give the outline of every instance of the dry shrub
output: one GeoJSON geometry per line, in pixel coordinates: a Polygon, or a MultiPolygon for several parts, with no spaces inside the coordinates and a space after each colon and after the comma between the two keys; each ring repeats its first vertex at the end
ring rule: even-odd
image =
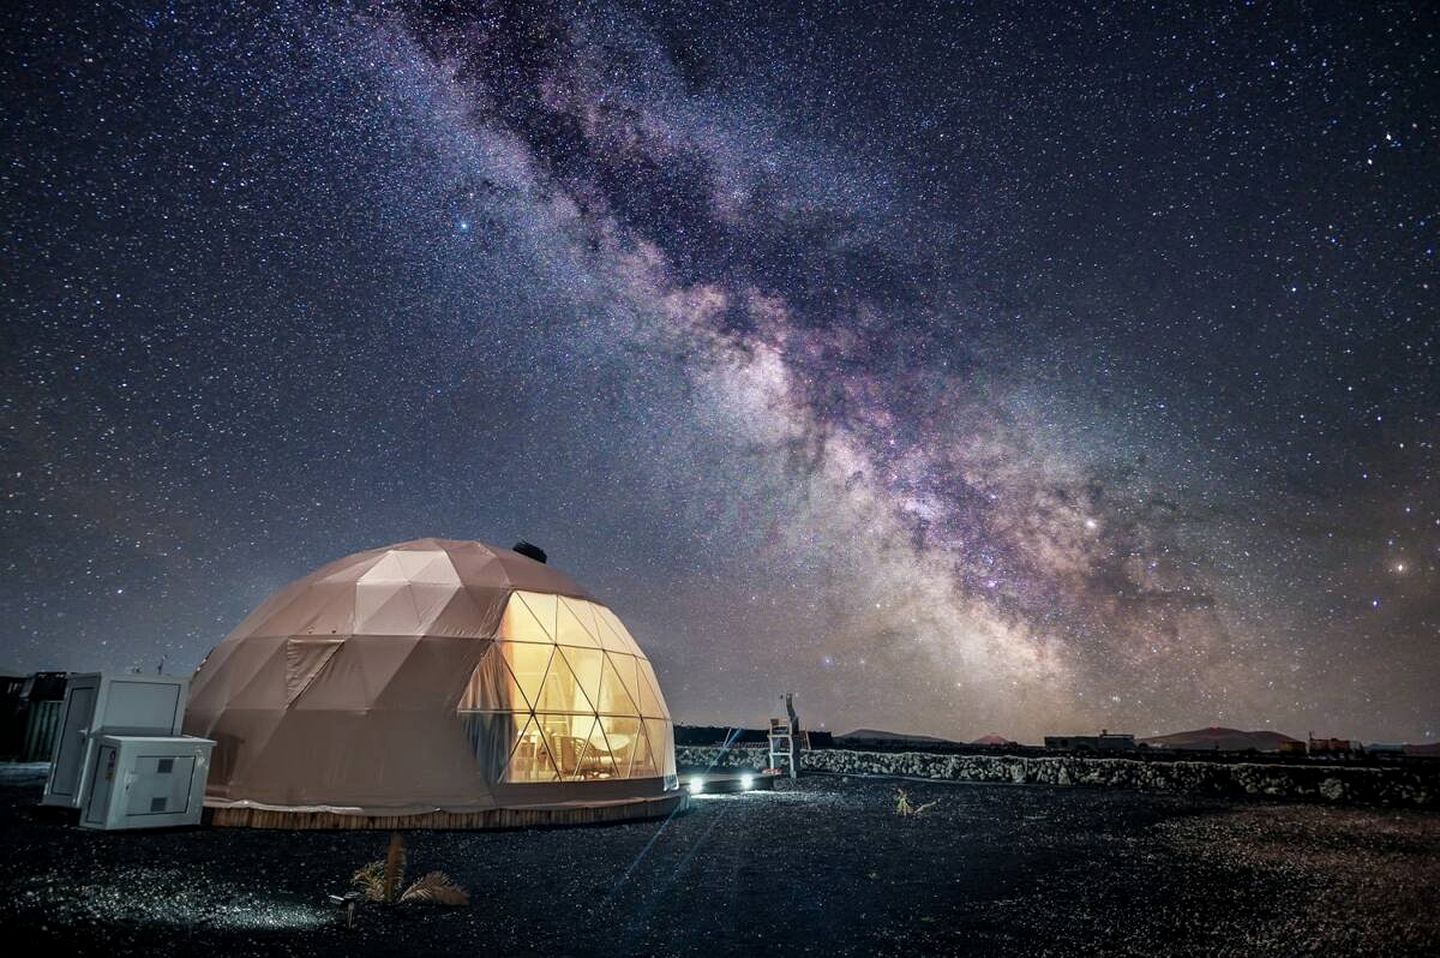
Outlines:
{"type": "Polygon", "coordinates": [[[926,810],[939,803],[939,799],[916,806],[911,803],[905,790],[897,788],[896,814],[903,817],[917,816],[923,814],[926,810]]]}
{"type": "Polygon", "coordinates": [[[469,905],[469,895],[465,889],[453,883],[445,873],[440,871],[431,871],[416,881],[400,896],[400,902],[413,901],[445,905],[469,905]]]}
{"type": "Polygon", "coordinates": [[[368,901],[385,903],[404,902],[415,902],[448,905],[469,905],[469,894],[465,889],[455,884],[444,872],[430,871],[401,892],[407,863],[407,854],[403,836],[398,832],[392,834],[385,859],[371,862],[353,874],[352,883],[360,888],[368,901]]]}

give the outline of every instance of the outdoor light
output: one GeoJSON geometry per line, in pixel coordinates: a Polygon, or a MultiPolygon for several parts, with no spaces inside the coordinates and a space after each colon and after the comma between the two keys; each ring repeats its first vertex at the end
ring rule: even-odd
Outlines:
{"type": "Polygon", "coordinates": [[[750,774],[743,774],[740,778],[740,783],[741,789],[747,791],[752,789],[754,785],[754,776],[750,774]]]}
{"type": "Polygon", "coordinates": [[[695,777],[689,785],[689,792],[692,794],[699,794],[703,792],[704,788],[704,780],[700,777],[695,777]]]}

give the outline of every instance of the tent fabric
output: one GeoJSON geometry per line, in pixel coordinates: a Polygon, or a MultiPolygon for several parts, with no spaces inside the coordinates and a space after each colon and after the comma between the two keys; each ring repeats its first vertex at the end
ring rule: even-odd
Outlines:
{"type": "Polygon", "coordinates": [[[423,539],[362,552],[326,565],[269,597],[205,658],[192,681],[184,731],[217,741],[205,798],[208,804],[388,815],[650,797],[675,787],[673,727],[653,669],[618,617],[562,572],[509,550],[470,541],[423,539]]]}

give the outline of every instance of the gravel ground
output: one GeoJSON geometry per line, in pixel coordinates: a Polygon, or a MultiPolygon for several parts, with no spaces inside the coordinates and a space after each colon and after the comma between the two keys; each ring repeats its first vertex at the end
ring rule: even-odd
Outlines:
{"type": "Polygon", "coordinates": [[[85,832],[40,808],[34,777],[0,774],[0,853],[6,863],[0,901],[0,931],[7,944],[29,939],[76,954],[290,955],[671,955],[1190,954],[1223,955],[1440,954],[1440,817],[1432,813],[1227,803],[1183,797],[1085,789],[902,782],[913,802],[939,802],[916,819],[893,814],[895,781],[811,777],[774,793],[706,797],[674,821],[582,829],[493,833],[417,832],[408,836],[412,875],[441,868],[473,893],[470,907],[367,906],[352,931],[326,899],[359,866],[384,854],[386,834],[205,829],[129,834],[85,832]]]}

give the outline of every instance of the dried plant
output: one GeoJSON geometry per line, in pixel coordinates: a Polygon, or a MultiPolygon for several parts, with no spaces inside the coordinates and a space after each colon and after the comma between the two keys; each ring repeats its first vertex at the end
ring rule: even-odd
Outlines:
{"type": "Polygon", "coordinates": [[[431,871],[410,885],[400,897],[401,902],[413,901],[445,905],[469,905],[469,894],[465,889],[453,883],[447,875],[440,871],[431,871]]]}
{"type": "Polygon", "coordinates": [[[403,882],[406,863],[406,852],[403,837],[398,833],[392,833],[385,859],[372,862],[359,869],[352,877],[352,883],[363,891],[367,900],[388,903],[396,901],[398,897],[397,893],[403,882]]]}
{"type": "Polygon", "coordinates": [[[407,859],[403,836],[398,832],[394,832],[391,836],[384,867],[383,898],[387,903],[396,901],[400,888],[403,883],[407,859]]]}
{"type": "Polygon", "coordinates": [[[398,833],[392,833],[385,859],[371,862],[354,873],[352,881],[363,893],[366,900],[380,903],[415,902],[449,905],[469,905],[469,893],[452,881],[444,872],[430,871],[401,892],[407,861],[407,854],[403,837],[398,833]]]}
{"type": "Polygon", "coordinates": [[[384,901],[384,861],[378,860],[366,865],[353,874],[352,883],[362,891],[366,899],[370,901],[384,901]]]}
{"type": "Polygon", "coordinates": [[[929,808],[939,803],[939,799],[916,806],[911,803],[906,792],[902,789],[897,788],[896,814],[905,817],[922,815],[929,808]]]}

